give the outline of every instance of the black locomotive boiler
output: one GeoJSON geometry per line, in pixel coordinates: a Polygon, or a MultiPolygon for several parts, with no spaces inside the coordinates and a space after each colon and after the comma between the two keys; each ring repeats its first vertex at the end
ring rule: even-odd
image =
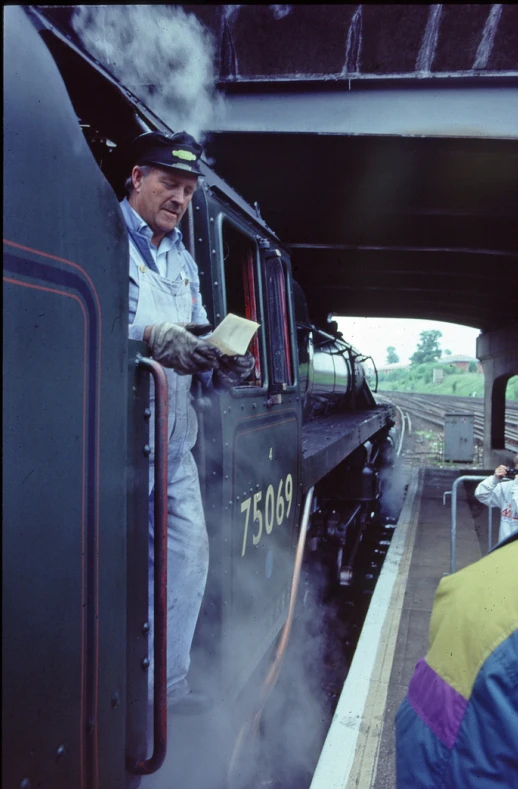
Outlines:
{"type": "MultiPolygon", "coordinates": [[[[160,768],[165,752],[164,710],[155,710],[152,754],[147,749],[147,454],[149,373],[161,379],[144,343],[128,342],[127,268],[128,242],[118,203],[126,174],[117,151],[143,130],[169,128],[37,8],[8,7],[5,11],[4,290],[3,787],[70,789],[113,789],[136,785],[140,777],[160,768]]],[[[335,333],[311,325],[310,304],[292,279],[289,251],[243,199],[207,165],[183,225],[184,238],[199,267],[204,303],[214,326],[230,311],[257,321],[261,327],[251,346],[257,364],[249,381],[223,395],[209,395],[195,382],[192,393],[200,420],[196,449],[211,547],[210,577],[196,639],[209,664],[213,694],[235,699],[272,656],[288,619],[294,576],[311,545],[312,556],[333,553],[331,584],[350,584],[359,541],[381,505],[380,469],[391,460],[393,416],[391,407],[378,405],[369,389],[358,352],[335,333]]],[[[163,688],[156,687],[155,704],[163,703],[163,688]]],[[[160,509],[163,491],[158,485],[155,505],[160,509]]],[[[156,644],[163,643],[164,632],[155,633],[156,644]]]]}

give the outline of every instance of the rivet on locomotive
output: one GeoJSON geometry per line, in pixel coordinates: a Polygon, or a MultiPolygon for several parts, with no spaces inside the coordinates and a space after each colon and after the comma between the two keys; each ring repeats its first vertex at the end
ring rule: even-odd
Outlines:
{"type": "MultiPolygon", "coordinates": [[[[146,758],[147,679],[142,667],[147,659],[147,490],[148,372],[136,360],[149,354],[144,344],[127,343],[127,238],[118,203],[126,174],[119,150],[143,130],[169,128],[53,23],[43,9],[10,7],[5,10],[5,122],[4,323],[4,698],[4,786],[129,787],[137,760],[146,758]]],[[[197,382],[192,393],[200,421],[196,450],[211,546],[210,577],[197,635],[198,648],[209,655],[211,676],[220,696],[237,697],[260,666],[276,658],[280,669],[279,636],[288,637],[290,602],[302,562],[323,568],[328,586],[346,586],[354,582],[355,558],[363,535],[383,508],[382,471],[391,464],[394,447],[393,408],[377,404],[366,381],[361,355],[332,328],[312,325],[306,297],[293,280],[288,250],[254,210],[206,164],[204,177],[182,226],[185,241],[199,267],[203,297],[213,326],[229,312],[257,321],[261,328],[250,346],[257,362],[248,382],[220,396],[208,395],[197,382]]]]}

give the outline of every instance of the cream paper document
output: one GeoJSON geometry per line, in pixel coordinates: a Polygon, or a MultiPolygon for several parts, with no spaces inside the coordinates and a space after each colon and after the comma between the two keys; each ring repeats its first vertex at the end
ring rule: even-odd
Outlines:
{"type": "Polygon", "coordinates": [[[221,322],[206,340],[220,350],[223,354],[231,356],[240,355],[244,355],[248,348],[250,342],[260,325],[259,323],[243,318],[231,313],[229,313],[221,322]]]}

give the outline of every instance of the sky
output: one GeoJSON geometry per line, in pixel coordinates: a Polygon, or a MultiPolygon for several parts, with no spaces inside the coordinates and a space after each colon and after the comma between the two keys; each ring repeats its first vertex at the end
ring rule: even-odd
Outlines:
{"type": "Polygon", "coordinates": [[[352,344],[361,352],[373,357],[377,367],[386,364],[386,348],[393,345],[401,363],[407,363],[418,346],[421,331],[440,330],[443,336],[439,338],[439,346],[442,351],[448,349],[454,354],[463,354],[476,357],[476,339],[480,332],[474,328],[448,323],[418,319],[404,319],[349,317],[336,317],[339,329],[343,333],[344,339],[352,344]]]}

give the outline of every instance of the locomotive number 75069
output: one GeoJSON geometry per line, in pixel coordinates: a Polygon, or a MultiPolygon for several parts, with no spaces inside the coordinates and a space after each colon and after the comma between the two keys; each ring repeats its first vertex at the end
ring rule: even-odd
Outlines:
{"type": "Polygon", "coordinates": [[[270,484],[266,490],[266,494],[263,498],[263,490],[259,491],[241,503],[241,513],[245,513],[243,541],[241,556],[245,556],[251,513],[252,515],[252,525],[256,525],[255,531],[252,535],[252,541],[254,546],[260,542],[264,530],[268,535],[272,532],[274,525],[281,526],[284,520],[288,518],[291,510],[293,497],[293,480],[292,475],[288,474],[285,479],[281,478],[275,495],[274,485],[270,484]]]}

